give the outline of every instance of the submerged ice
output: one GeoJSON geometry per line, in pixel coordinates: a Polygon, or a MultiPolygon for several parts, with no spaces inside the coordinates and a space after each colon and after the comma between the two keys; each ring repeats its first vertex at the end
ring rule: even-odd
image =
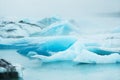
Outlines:
{"type": "Polygon", "coordinates": [[[107,34],[102,34],[86,35],[80,34],[80,29],[74,24],[70,21],[68,19],[68,21],[53,17],[49,18],[46,18],[36,22],[32,22],[28,20],[21,20],[17,22],[5,21],[0,22],[0,49],[17,49],[17,52],[22,55],[30,58],[31,59],[38,59],[43,62],[65,61],[69,61],[67,60],[77,63],[119,63],[120,61],[120,43],[119,45],[120,38],[120,34],[118,30],[117,31],[116,33],[112,32],[106,33],[107,34]]]}

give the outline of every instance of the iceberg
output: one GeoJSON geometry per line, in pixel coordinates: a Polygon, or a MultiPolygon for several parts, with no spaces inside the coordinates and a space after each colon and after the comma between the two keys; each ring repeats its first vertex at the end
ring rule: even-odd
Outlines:
{"type": "Polygon", "coordinates": [[[79,28],[75,22],[75,21],[64,20],[59,18],[53,17],[49,17],[51,18],[45,18],[41,20],[33,22],[32,22],[29,20],[24,19],[17,22],[13,21],[1,21],[0,24],[0,49],[17,49],[17,52],[22,55],[31,59],[38,59],[43,62],[65,61],[69,61],[77,63],[119,63],[120,61],[120,43],[119,45],[120,37],[120,33],[116,33],[92,34],[82,34],[79,28]]]}
{"type": "MultiPolygon", "coordinates": [[[[70,35],[72,36],[56,36],[38,37],[29,37],[17,39],[7,39],[1,38],[0,41],[0,47],[1,49],[6,48],[6,49],[10,48],[14,49],[18,49],[18,53],[31,59],[38,59],[43,62],[47,62],[62,61],[69,61],[77,63],[119,63],[120,61],[120,49],[119,44],[112,42],[112,46],[111,43],[110,41],[109,43],[109,39],[104,38],[100,40],[100,39],[97,40],[92,37],[92,41],[91,39],[86,37],[86,38],[81,36],[81,37],[70,35]]],[[[114,41],[115,38],[111,39],[114,41]]]]}
{"type": "Polygon", "coordinates": [[[76,41],[72,46],[67,49],[68,50],[58,52],[50,56],[48,56],[40,55],[34,52],[30,52],[30,54],[28,54],[29,57],[34,59],[38,59],[42,61],[43,62],[48,62],[63,61],[71,61],[77,63],[119,63],[120,61],[120,55],[118,53],[114,53],[109,55],[102,55],[96,54],[93,52],[87,50],[83,44],[82,45],[80,41],[76,41]]]}
{"type": "Polygon", "coordinates": [[[20,38],[29,37],[48,36],[64,35],[67,35],[74,34],[74,35],[79,33],[79,28],[72,22],[68,20],[64,20],[57,17],[48,17],[50,18],[45,18],[41,20],[35,21],[34,20],[32,21],[28,19],[22,19],[17,21],[9,20],[5,19],[7,20],[2,19],[4,20],[0,20],[0,37],[5,38],[20,38]]]}

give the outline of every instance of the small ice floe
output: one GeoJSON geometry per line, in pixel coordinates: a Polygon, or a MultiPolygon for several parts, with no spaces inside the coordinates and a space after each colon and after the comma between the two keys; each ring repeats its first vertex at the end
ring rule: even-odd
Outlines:
{"type": "Polygon", "coordinates": [[[23,73],[22,72],[23,68],[19,65],[13,65],[7,61],[3,59],[0,59],[0,79],[6,79],[4,80],[9,79],[18,79],[23,77],[23,73]]]}

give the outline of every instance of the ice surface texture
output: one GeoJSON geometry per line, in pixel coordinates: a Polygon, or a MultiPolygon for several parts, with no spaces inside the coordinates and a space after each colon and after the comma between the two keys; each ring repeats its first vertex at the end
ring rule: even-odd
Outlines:
{"type": "Polygon", "coordinates": [[[54,35],[52,36],[59,35],[67,35],[75,33],[73,34],[75,34],[79,32],[77,27],[71,22],[70,21],[62,20],[56,17],[52,17],[48,18],[45,18],[41,20],[37,21],[33,21],[31,22],[30,20],[26,19],[21,20],[17,21],[4,20],[0,20],[0,37],[5,38],[20,38],[34,36],[50,36],[54,35]]]}

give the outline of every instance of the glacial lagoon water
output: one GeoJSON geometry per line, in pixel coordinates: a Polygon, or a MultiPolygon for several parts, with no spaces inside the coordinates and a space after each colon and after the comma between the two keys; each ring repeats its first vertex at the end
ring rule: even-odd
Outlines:
{"type": "Polygon", "coordinates": [[[55,62],[45,63],[41,63],[41,61],[35,60],[31,60],[17,53],[16,50],[0,50],[0,58],[3,58],[9,61],[14,64],[18,64],[22,66],[23,68],[24,66],[24,70],[20,73],[22,73],[23,80],[120,80],[120,65],[119,63],[115,64],[83,64],[73,63],[69,61],[63,62],[55,62]]]}

